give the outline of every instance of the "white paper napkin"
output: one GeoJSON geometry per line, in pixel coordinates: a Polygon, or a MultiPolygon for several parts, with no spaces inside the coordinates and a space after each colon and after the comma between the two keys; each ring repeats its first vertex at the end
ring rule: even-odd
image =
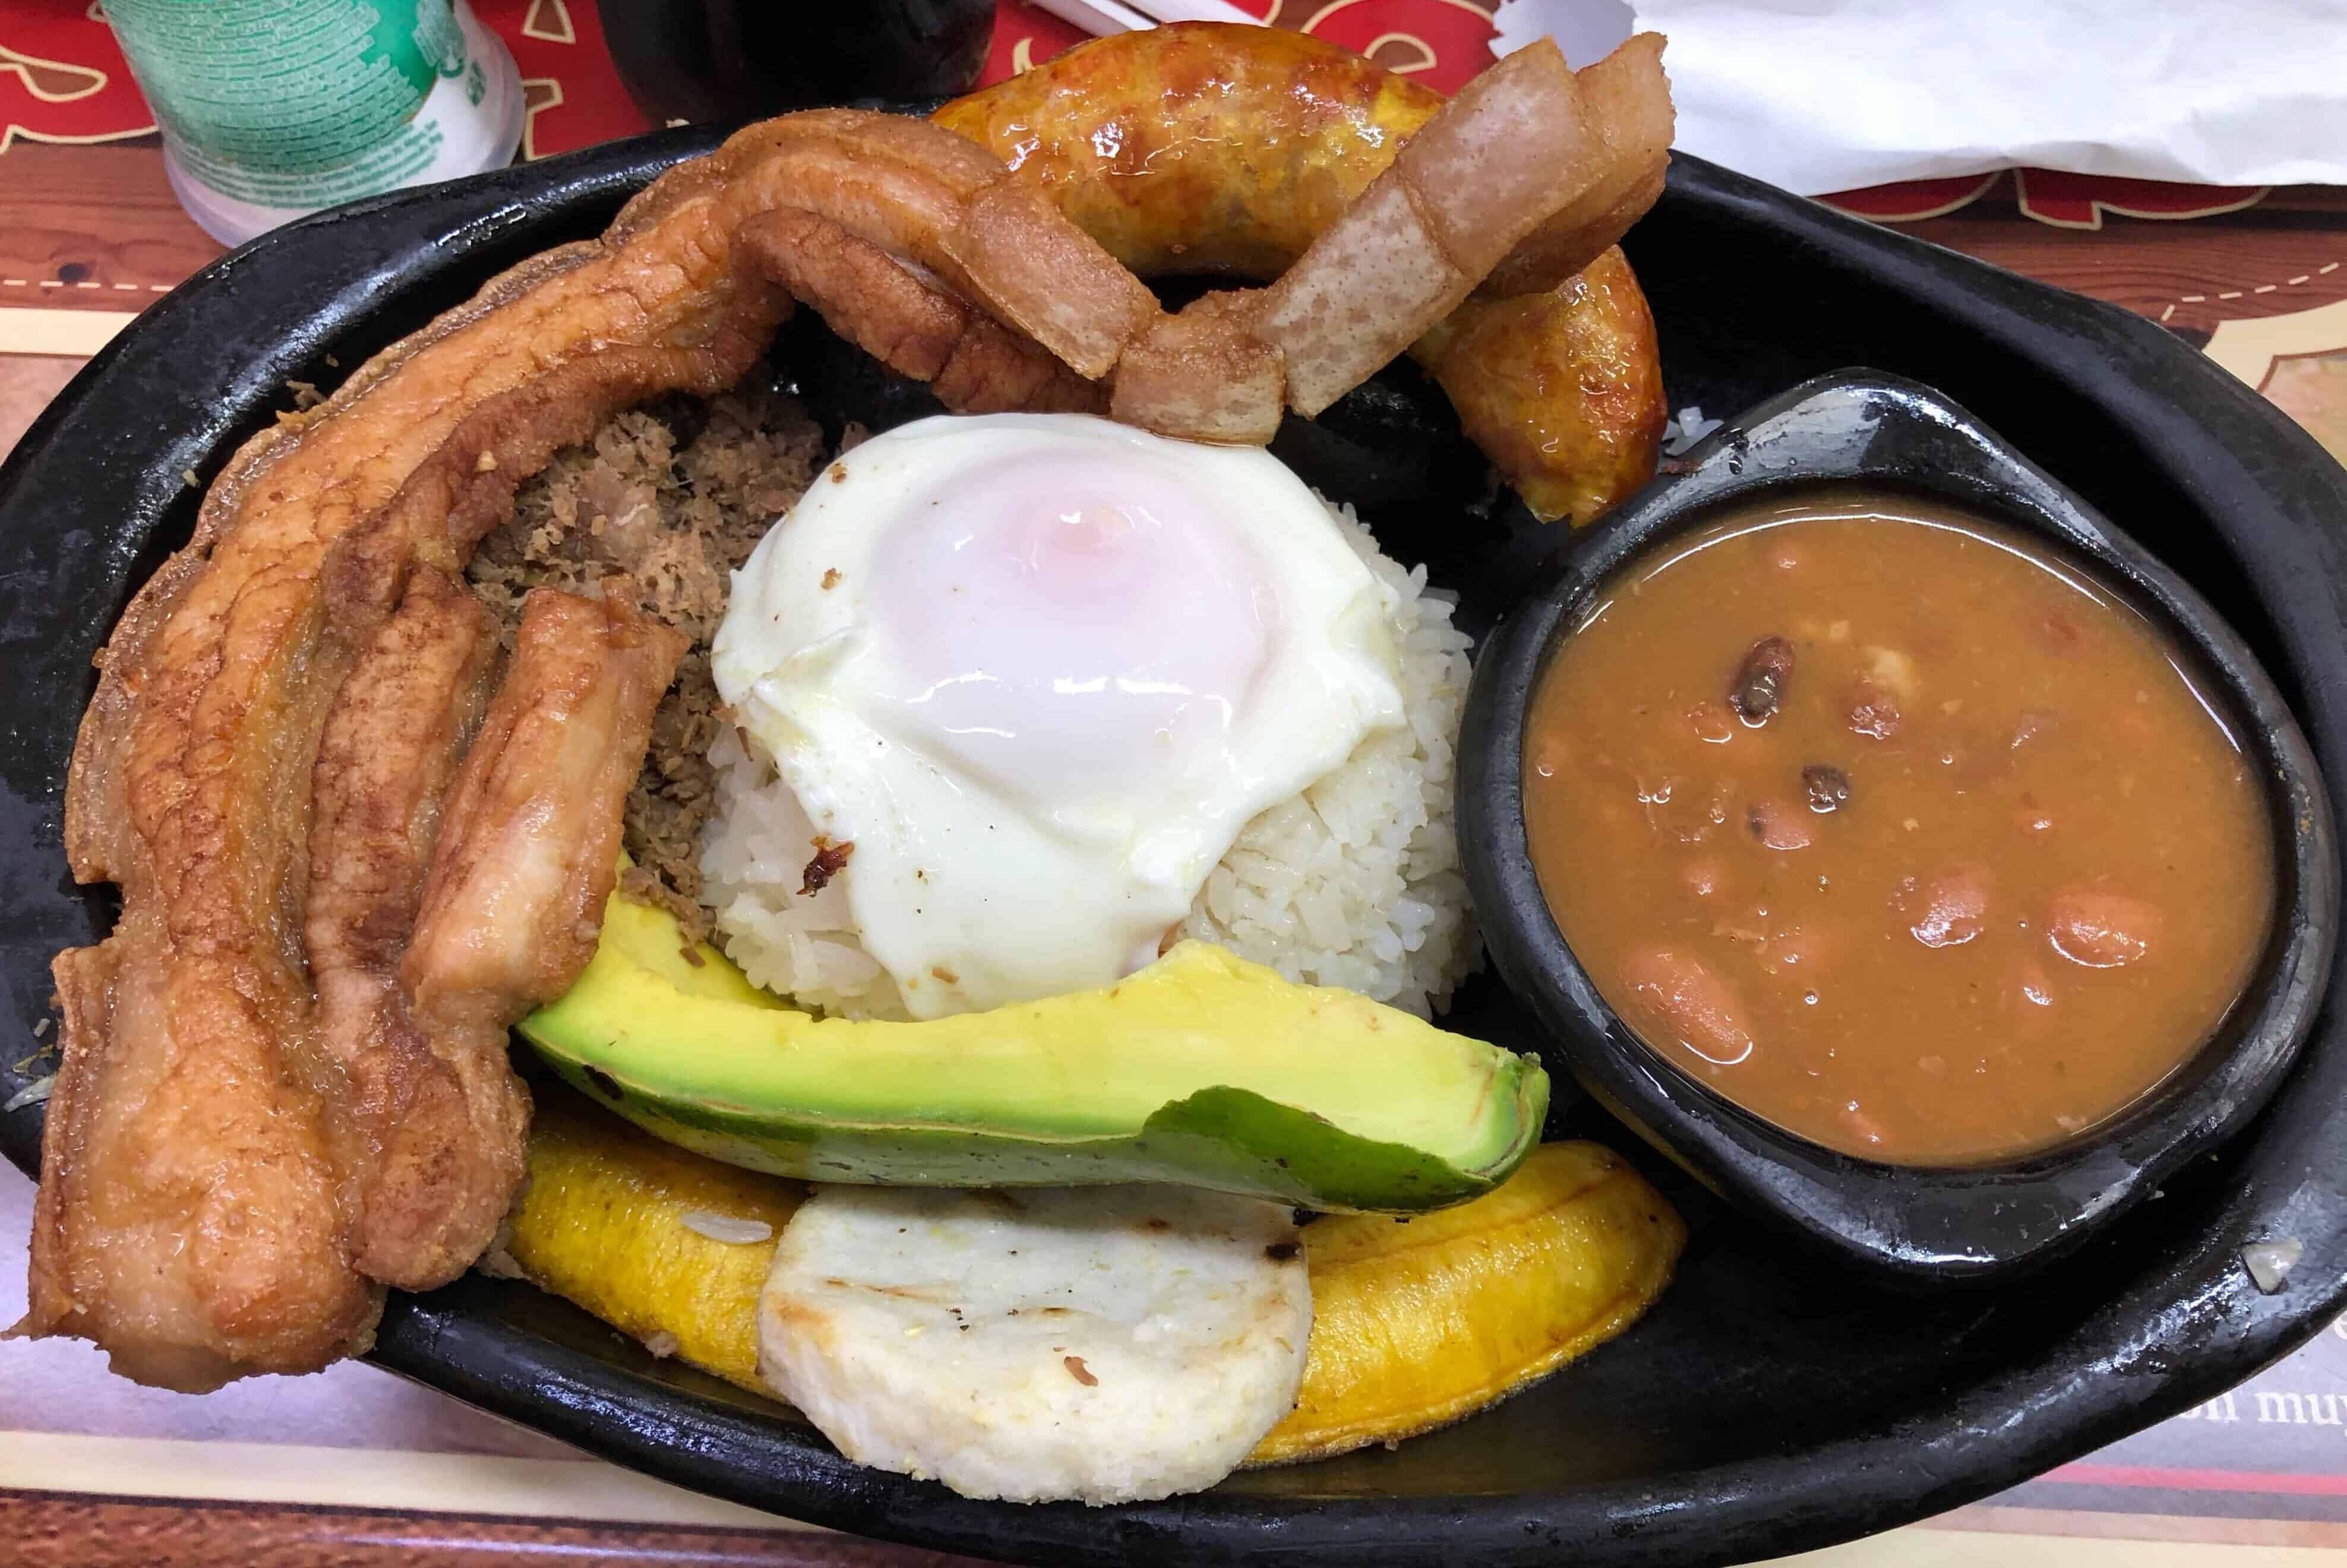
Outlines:
{"type": "Polygon", "coordinates": [[[1501,0],[1500,52],[1551,33],[1575,65],[1585,65],[1635,28],[1666,33],[1679,148],[1802,193],[1817,194],[1898,180],[1978,173],[2014,165],[2219,185],[2347,182],[2347,0],[1501,0]]]}

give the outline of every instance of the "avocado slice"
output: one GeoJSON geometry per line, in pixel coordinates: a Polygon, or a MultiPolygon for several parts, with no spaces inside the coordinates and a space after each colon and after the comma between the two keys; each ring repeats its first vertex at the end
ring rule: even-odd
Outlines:
{"type": "Polygon", "coordinates": [[[737,1166],[806,1180],[978,1187],[1173,1181],[1333,1211],[1416,1213],[1469,1200],[1502,1182],[1539,1141],[1549,1082],[1537,1061],[1451,1033],[1348,991],[1296,985],[1208,943],[1187,942],[1114,987],[916,1024],[816,1019],[761,990],[712,946],[689,948],[671,917],[613,896],[593,960],[569,992],[518,1026],[557,1072],[598,1101],[662,1139],[737,1166]]]}

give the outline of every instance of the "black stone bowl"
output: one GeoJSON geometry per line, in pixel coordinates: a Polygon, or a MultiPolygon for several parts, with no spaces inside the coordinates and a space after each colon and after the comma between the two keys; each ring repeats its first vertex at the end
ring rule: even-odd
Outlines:
{"type": "MultiPolygon", "coordinates": [[[[2347,1298],[2347,1061],[2334,977],[2314,1033],[2264,1113],[2143,1207],[2018,1288],[1904,1295],[1737,1218],[1587,1102],[1558,1105],[1551,1133],[1600,1137],[1641,1161],[1692,1224],[1676,1281],[1635,1329],[1506,1404],[1444,1431],[1317,1465],[1242,1473],[1204,1495],[1117,1509],[991,1505],[854,1465],[779,1409],[653,1357],[582,1313],[519,1284],[475,1276],[426,1296],[393,1296],[372,1355],[375,1363],[666,1480],[841,1529],[948,1550],[1051,1564],[1699,1563],[1745,1561],[1821,1545],[1967,1502],[2216,1394],[2319,1331],[2347,1298]],[[2239,1261],[2243,1244],[2283,1235],[2306,1248],[2280,1294],[2258,1293],[2239,1261]]],[[[1867,363],[1940,386],[2189,579],[2244,636],[2283,692],[2329,776],[2347,779],[2347,478],[2304,434],[2185,344],[2148,323],[1852,220],[1684,158],[1626,245],[1656,313],[1672,405],[1735,410],[1836,366],[1867,363]]],[[[19,1045],[0,1052],[0,1103],[52,1069],[49,958],[107,929],[111,899],[70,884],[58,836],[64,770],[97,646],[131,589],[190,528],[200,491],[239,443],[291,405],[289,379],[331,385],[370,354],[528,252],[596,232],[630,192],[716,137],[686,129],[345,209],[282,230],[221,261],[142,315],[51,405],[0,476],[0,970],[19,1045]]],[[[1557,536],[1483,500],[1481,468],[1440,403],[1405,367],[1280,440],[1282,455],[1359,506],[1397,556],[1427,559],[1480,633],[1517,600],[1557,536]]],[[[805,323],[794,323],[776,358],[825,419],[900,417],[924,405],[805,323]]],[[[1540,1024],[1489,978],[1459,999],[1459,1027],[1528,1049],[1543,1043],[1540,1024]]],[[[39,1106],[0,1113],[0,1149],[27,1172],[38,1163],[39,1106]]]]}
{"type": "Polygon", "coordinates": [[[1809,382],[1727,423],[1641,493],[1572,543],[1542,585],[1487,639],[1479,658],[1460,740],[1460,835],[1467,876],[1488,948],[1501,973],[1547,1026],[1577,1079],[1611,1111],[1688,1163],[1727,1197],[1780,1223],[1790,1235],[1916,1285],[1987,1282],[2043,1266],[2147,1196],[2160,1181],[2247,1123],[2278,1089],[2314,1022],[2339,938],[2340,860],[2330,801],[2311,750],[2286,702],[2242,639],[2179,576],[1957,405],[1912,381],[1857,370],[1809,382]],[[2210,1040],[2143,1100],[2106,1123],[2029,1158],[1939,1169],[1883,1163],[1836,1153],[1758,1118],[1646,1047],[1607,1004],[1560,932],[1530,860],[1522,787],[1525,723],[1542,676],[1563,642],[1624,569],[1727,507],[1840,482],[1857,482],[1941,498],[2046,538],[2128,596],[2194,668],[2264,781],[2276,836],[2277,917],[2255,979],[2210,1040]]]}

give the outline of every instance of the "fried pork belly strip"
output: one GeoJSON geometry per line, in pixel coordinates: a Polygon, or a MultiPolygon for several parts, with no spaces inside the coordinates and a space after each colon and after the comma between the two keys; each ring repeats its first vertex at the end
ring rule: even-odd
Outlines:
{"type": "MultiPolygon", "coordinates": [[[[75,876],[84,882],[113,881],[128,886],[146,856],[128,799],[132,730],[150,688],[157,642],[212,566],[215,548],[231,533],[248,534],[265,552],[303,538],[315,543],[341,530],[313,515],[325,507],[335,456],[391,444],[391,433],[354,432],[342,415],[372,395],[387,375],[430,351],[439,359],[466,347],[485,357],[487,345],[465,342],[486,330],[495,313],[538,286],[576,285],[567,276],[594,259],[598,246],[579,243],[541,253],[488,283],[474,299],[388,348],[361,367],[324,405],[282,420],[244,445],[207,492],[190,543],[163,564],[133,598],[99,657],[100,681],[78,731],[65,804],[65,845],[75,876]],[[247,516],[282,507],[304,514],[264,522],[247,516]],[[303,446],[330,446],[307,462],[296,461],[303,446]]],[[[333,519],[346,526],[355,500],[388,501],[404,469],[388,484],[375,478],[364,496],[343,498],[333,519]]],[[[440,433],[425,429],[405,454],[418,462],[440,433]]],[[[231,557],[223,568],[246,577],[255,564],[231,557]]],[[[220,618],[216,609],[200,616],[217,637],[220,618]]],[[[527,367],[515,367],[508,379],[520,381],[527,367]]],[[[450,425],[464,411],[451,409],[450,425]]]]}
{"type": "Polygon", "coordinates": [[[935,279],[1091,380],[1104,377],[1123,348],[1160,313],[1148,289],[1042,196],[1008,176],[1003,165],[958,135],[920,120],[847,110],[818,110],[748,127],[715,153],[697,179],[724,179],[753,193],[756,210],[794,209],[810,212],[935,279]]]}
{"type": "Polygon", "coordinates": [[[428,567],[415,572],[398,608],[362,653],[327,720],[313,774],[314,814],[304,938],[316,992],[318,1041],[347,1081],[346,1205],[354,1265],[367,1277],[415,1289],[444,1282],[479,1255],[520,1181],[517,1141],[527,1122],[528,1098],[502,1060],[441,1050],[411,1017],[396,973],[417,911],[445,800],[483,711],[497,644],[487,610],[458,580],[428,567]]]}
{"type": "Polygon", "coordinates": [[[1118,421],[1199,440],[1237,445],[1267,445],[1276,433],[1288,393],[1284,355],[1258,335],[1255,296],[1237,292],[1218,292],[1199,298],[1177,314],[1161,317],[1120,359],[1110,411],[1118,421]]]}
{"type": "Polygon", "coordinates": [[[1595,138],[1580,191],[1522,241],[1476,291],[1485,297],[1505,298],[1548,292],[1592,264],[1653,206],[1663,190],[1676,117],[1661,62],[1665,43],[1660,34],[1635,35],[1609,56],[1576,73],[1589,128],[1595,138]]]}
{"type": "Polygon", "coordinates": [[[351,1175],[355,1262],[369,1277],[415,1289],[446,1282],[484,1252],[519,1189],[530,1101],[507,1061],[506,1028],[515,1018],[565,990],[593,948],[579,934],[610,895],[625,794],[641,764],[653,712],[684,641],[629,609],[543,590],[526,600],[515,658],[485,723],[480,713],[496,641],[487,613],[458,581],[424,568],[346,683],[319,752],[307,941],[318,993],[321,1038],[349,1077],[353,1103],[351,1175]],[[484,932],[507,945],[485,965],[484,932]],[[466,752],[476,724],[485,738],[466,752]]]}
{"type": "Polygon", "coordinates": [[[192,1389],[252,1371],[302,1371],[364,1348],[380,1297],[355,1266],[336,1147],[350,1091],[319,1031],[303,946],[313,770],[327,712],[420,551],[457,566],[482,523],[558,440],[583,436],[614,397],[721,390],[744,373],[787,303],[769,284],[734,276],[730,234],[765,195],[753,181],[707,185],[687,178],[640,198],[621,240],[569,247],[530,261],[373,362],[322,407],[250,443],[208,495],[194,539],[140,593],[109,647],[68,783],[67,850],[77,876],[122,885],[123,919],[101,948],[61,958],[59,981],[70,997],[57,1091],[50,1110],[30,1272],[28,1330],[97,1338],[128,1375],[192,1389]]]}
{"type": "Polygon", "coordinates": [[[108,1349],[116,1372],[153,1385],[198,1393],[251,1369],[309,1371],[369,1343],[382,1298],[343,1263],[337,1184],[316,1085],[278,1050],[273,1027],[292,999],[241,992],[262,974],[231,956],[175,954],[166,961],[161,910],[147,901],[129,906],[107,943],[62,953],[52,967],[63,1009],[65,1055],[48,1109],[28,1281],[28,1332],[90,1337],[108,1349]]]}
{"type": "MultiPolygon", "coordinates": [[[[541,588],[525,598],[514,656],[452,792],[401,973],[417,1017],[435,1036],[436,1051],[458,1044],[505,1068],[506,1030],[513,1020],[567,989],[593,955],[601,911],[617,878],[623,801],[643,762],[654,711],[687,645],[685,638],[613,597],[599,601],[541,588]]],[[[509,1155],[518,1172],[523,1127],[512,1128],[509,1155]]]]}
{"type": "Polygon", "coordinates": [[[775,282],[821,314],[828,325],[902,375],[929,383],[938,397],[955,412],[1104,412],[1107,392],[1038,346],[917,274],[884,250],[806,210],[778,210],[744,221],[736,241],[775,282]]]}
{"type": "Polygon", "coordinates": [[[1255,329],[1284,355],[1288,404],[1314,415],[1397,356],[1460,303],[1515,244],[1583,190],[1594,134],[1584,122],[1576,79],[1552,41],[1542,39],[1481,74],[1404,145],[1392,164],[1263,294],[1255,329]]]}

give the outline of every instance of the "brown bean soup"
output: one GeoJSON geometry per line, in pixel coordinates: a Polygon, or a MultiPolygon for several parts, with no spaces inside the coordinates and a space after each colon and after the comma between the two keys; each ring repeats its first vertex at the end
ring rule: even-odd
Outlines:
{"type": "Polygon", "coordinates": [[[1891,1163],[1945,1165],[2011,1157],[2059,1143],[2122,1112],[2190,1057],[2242,995],[2265,945],[2276,897],[2273,834],[2260,779],[2188,665],[2125,600],[2050,546],[1940,503],[1846,487],[1749,505],[1651,553],[1610,584],[1542,675],[1527,729],[1523,797],[1534,867],[1563,935],[1605,999],[1652,1048],[1717,1091],[1778,1126],[1836,1150],[1891,1163]]]}

